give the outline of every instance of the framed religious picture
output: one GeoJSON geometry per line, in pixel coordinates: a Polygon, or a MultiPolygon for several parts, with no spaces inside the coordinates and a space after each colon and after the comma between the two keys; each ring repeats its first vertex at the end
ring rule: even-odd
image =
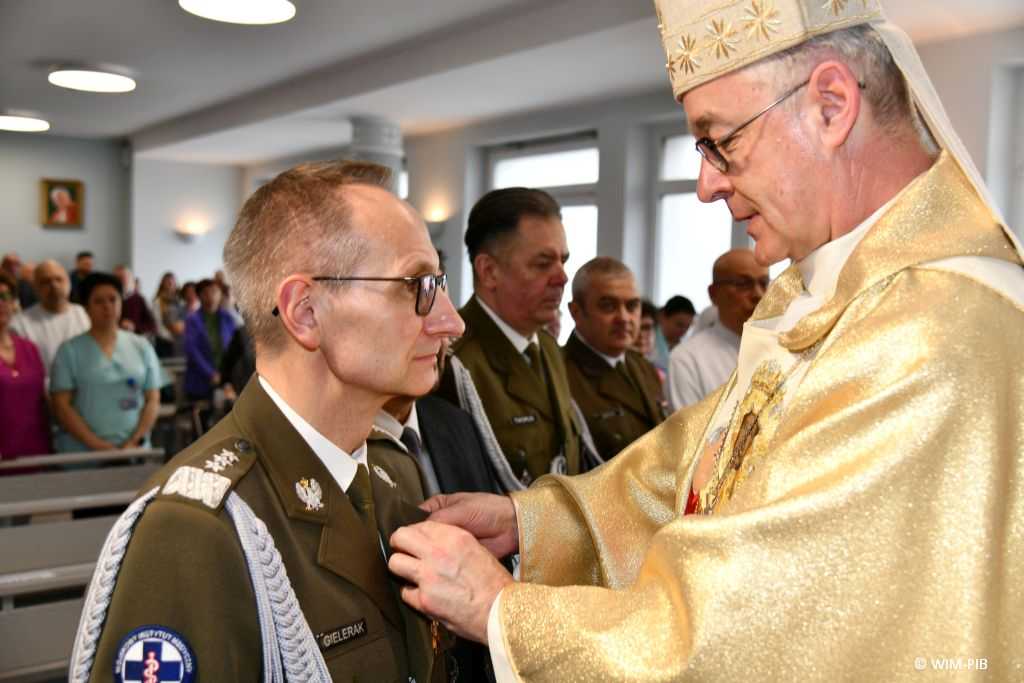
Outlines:
{"type": "Polygon", "coordinates": [[[84,213],[84,186],[82,182],[77,180],[44,178],[40,182],[40,222],[46,227],[71,228],[82,228],[84,213]]]}

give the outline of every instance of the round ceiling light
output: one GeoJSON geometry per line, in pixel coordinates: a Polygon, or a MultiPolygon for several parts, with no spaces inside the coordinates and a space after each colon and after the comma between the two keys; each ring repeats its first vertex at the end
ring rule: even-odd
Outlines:
{"type": "Polygon", "coordinates": [[[0,110],[0,130],[19,132],[41,132],[49,130],[50,126],[49,122],[33,114],[26,112],[4,111],[0,110]]]}
{"type": "Polygon", "coordinates": [[[179,6],[186,11],[200,17],[216,21],[239,24],[258,25],[274,24],[285,22],[293,18],[296,12],[295,5],[288,0],[178,0],[179,6]]]}
{"type": "Polygon", "coordinates": [[[48,76],[48,81],[53,85],[70,89],[82,91],[104,93],[121,93],[133,91],[136,87],[136,81],[129,76],[109,70],[104,67],[78,66],[67,65],[54,68],[48,76]]]}

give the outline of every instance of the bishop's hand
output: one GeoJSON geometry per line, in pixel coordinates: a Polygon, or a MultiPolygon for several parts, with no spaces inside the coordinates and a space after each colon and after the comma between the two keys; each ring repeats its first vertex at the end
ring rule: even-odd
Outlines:
{"type": "Polygon", "coordinates": [[[457,493],[436,495],[419,506],[430,513],[429,521],[452,525],[467,531],[495,556],[499,559],[518,551],[519,547],[517,518],[514,505],[510,497],[483,493],[457,493]]]}
{"type": "Polygon", "coordinates": [[[390,538],[392,554],[387,565],[391,571],[411,584],[401,589],[402,599],[412,607],[439,621],[457,635],[483,643],[487,643],[487,621],[492,604],[503,587],[513,582],[513,578],[498,562],[493,555],[465,530],[429,520],[398,529],[390,538]]]}

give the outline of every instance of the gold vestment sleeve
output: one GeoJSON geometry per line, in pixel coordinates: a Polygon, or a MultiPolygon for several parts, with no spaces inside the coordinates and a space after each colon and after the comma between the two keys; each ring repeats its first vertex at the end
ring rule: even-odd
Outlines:
{"type": "Polygon", "coordinates": [[[704,401],[676,413],[666,421],[675,428],[653,430],[601,467],[584,475],[569,477],[554,475],[542,477],[528,490],[512,494],[516,507],[520,533],[521,579],[526,582],[562,585],[580,584],[619,587],[629,584],[636,578],[647,545],[655,533],[676,515],[676,485],[692,462],[685,456],[694,450],[721,394],[717,391],[704,401]],[[606,515],[604,501],[610,502],[619,514],[606,515]]]}
{"type": "Polygon", "coordinates": [[[501,595],[500,616],[509,660],[523,681],[838,680],[922,680],[917,658],[984,658],[986,670],[974,672],[996,681],[1024,679],[1024,386],[1023,312],[1014,302],[967,276],[923,267],[910,267],[866,290],[843,313],[782,412],[764,457],[718,515],[679,516],[687,494],[683,476],[714,402],[676,416],[589,476],[538,481],[539,489],[516,496],[522,526],[525,582],[507,587],[501,595]]]}

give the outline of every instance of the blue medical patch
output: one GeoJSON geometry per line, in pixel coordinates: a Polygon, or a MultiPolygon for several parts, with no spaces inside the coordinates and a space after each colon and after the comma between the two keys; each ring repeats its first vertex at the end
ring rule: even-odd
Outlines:
{"type": "Polygon", "coordinates": [[[132,631],[120,642],[114,664],[114,683],[191,683],[196,675],[197,660],[193,651],[185,639],[175,631],[156,625],[146,625],[132,631]]]}

